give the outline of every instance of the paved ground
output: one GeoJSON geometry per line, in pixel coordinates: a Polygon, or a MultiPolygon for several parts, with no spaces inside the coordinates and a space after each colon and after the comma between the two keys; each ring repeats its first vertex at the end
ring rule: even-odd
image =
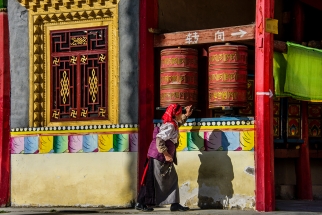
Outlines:
{"type": "MultiPolygon", "coordinates": [[[[169,214],[174,215],[180,214],[211,215],[257,215],[263,214],[259,212],[253,211],[231,210],[198,210],[194,209],[187,212],[170,212],[168,208],[156,208],[154,212],[148,213],[141,212],[134,209],[118,209],[96,208],[54,208],[15,208],[9,207],[11,208],[0,208],[0,213],[11,215],[60,215],[64,214],[69,215],[87,215],[110,214],[158,214],[165,215],[169,214]]],[[[264,214],[280,215],[314,215],[318,214],[322,215],[322,201],[276,201],[276,207],[277,211],[273,212],[268,212],[264,214]]]]}

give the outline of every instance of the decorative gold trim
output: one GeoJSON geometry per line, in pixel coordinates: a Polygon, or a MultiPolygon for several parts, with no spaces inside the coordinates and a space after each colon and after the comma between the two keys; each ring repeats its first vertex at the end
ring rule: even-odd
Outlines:
{"type": "Polygon", "coordinates": [[[119,62],[118,13],[118,0],[47,0],[43,1],[35,0],[17,0],[29,10],[29,33],[30,79],[29,122],[29,127],[81,125],[104,124],[118,124],[119,84],[119,62]],[[95,27],[97,26],[108,26],[108,76],[108,120],[61,122],[51,122],[50,103],[50,80],[49,76],[50,72],[50,55],[46,52],[50,51],[49,32],[53,30],[74,29],[88,27],[95,27]]]}
{"type": "Polygon", "coordinates": [[[7,8],[0,8],[0,12],[7,12],[7,8]]]}

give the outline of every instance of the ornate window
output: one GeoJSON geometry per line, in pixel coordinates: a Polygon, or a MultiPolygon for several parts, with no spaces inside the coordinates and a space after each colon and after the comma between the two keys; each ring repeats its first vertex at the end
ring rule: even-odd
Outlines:
{"type": "Polygon", "coordinates": [[[29,123],[30,127],[81,125],[118,124],[119,63],[118,18],[118,0],[52,0],[48,1],[30,0],[17,0],[29,10],[29,28],[30,76],[29,123]]]}
{"type": "Polygon", "coordinates": [[[107,67],[108,53],[107,51],[108,27],[99,27],[95,28],[88,28],[68,30],[50,31],[51,49],[51,99],[50,104],[52,116],[50,121],[63,121],[86,120],[106,120],[108,115],[107,109],[108,105],[107,97],[108,93],[108,71],[107,67]]]}

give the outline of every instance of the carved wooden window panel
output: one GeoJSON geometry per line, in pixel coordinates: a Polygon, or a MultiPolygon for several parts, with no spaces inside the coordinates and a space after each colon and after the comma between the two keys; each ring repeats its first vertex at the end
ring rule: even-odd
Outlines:
{"type": "Polygon", "coordinates": [[[50,31],[51,51],[51,73],[50,77],[51,83],[51,95],[50,102],[51,122],[69,121],[104,120],[108,118],[108,65],[108,37],[108,27],[97,27],[93,28],[66,30],[50,31]]]}

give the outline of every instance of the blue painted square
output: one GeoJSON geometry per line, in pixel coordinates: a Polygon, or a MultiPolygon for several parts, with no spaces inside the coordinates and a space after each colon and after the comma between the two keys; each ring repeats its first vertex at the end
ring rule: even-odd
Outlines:
{"type": "Polygon", "coordinates": [[[98,136],[97,134],[93,134],[91,135],[84,135],[83,138],[83,152],[98,152],[98,136]]]}
{"type": "Polygon", "coordinates": [[[240,150],[240,142],[239,140],[240,136],[240,132],[232,131],[226,131],[222,133],[222,146],[224,151],[233,151],[240,150]]]}
{"type": "Polygon", "coordinates": [[[29,137],[24,137],[24,153],[27,154],[35,154],[39,153],[39,137],[37,136],[27,136],[29,137]]]}

